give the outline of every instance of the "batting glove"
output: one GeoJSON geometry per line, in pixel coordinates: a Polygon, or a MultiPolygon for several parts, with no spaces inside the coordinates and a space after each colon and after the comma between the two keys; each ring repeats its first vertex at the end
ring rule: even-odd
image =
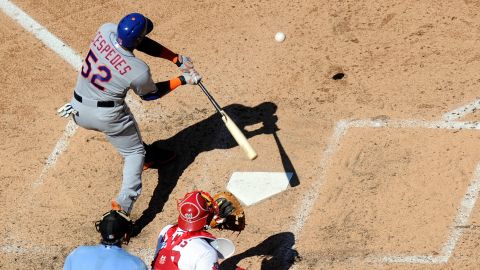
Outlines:
{"type": "Polygon", "coordinates": [[[62,106],[62,107],[57,110],[57,112],[60,117],[64,117],[66,118],[70,116],[72,114],[76,114],[77,112],[72,106],[70,103],[66,103],[66,104],[62,106]]]}
{"type": "Polygon", "coordinates": [[[189,70],[194,68],[194,67],[193,63],[190,57],[189,57],[182,55],[179,54],[178,57],[177,65],[182,73],[185,73],[191,71],[189,70]]]}
{"type": "Polygon", "coordinates": [[[201,80],[202,78],[194,68],[192,68],[187,72],[182,73],[181,80],[182,80],[182,84],[187,84],[194,85],[198,84],[201,80]],[[182,79],[183,76],[183,81],[182,79]]]}

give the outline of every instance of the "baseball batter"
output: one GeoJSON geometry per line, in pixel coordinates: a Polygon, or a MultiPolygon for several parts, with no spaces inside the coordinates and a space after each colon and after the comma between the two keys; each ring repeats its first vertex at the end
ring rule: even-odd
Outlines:
{"type": "Polygon", "coordinates": [[[121,19],[118,25],[113,23],[106,23],[99,28],[91,43],[78,76],[72,100],[59,109],[59,115],[66,117],[72,115],[75,122],[81,127],[102,132],[124,158],[123,177],[122,187],[117,197],[112,200],[112,208],[123,210],[130,214],[134,203],[141,193],[142,185],[141,177],[144,165],[145,149],[138,126],[133,115],[125,102],[127,91],[131,89],[144,100],[156,100],[181,85],[188,84],[196,84],[202,79],[194,68],[190,58],[173,52],[145,36],[153,30],[153,22],[140,13],[131,13],[121,19]],[[182,75],[167,81],[154,83],[148,65],[133,54],[135,49],[152,56],[170,60],[178,66],[182,75]]]}

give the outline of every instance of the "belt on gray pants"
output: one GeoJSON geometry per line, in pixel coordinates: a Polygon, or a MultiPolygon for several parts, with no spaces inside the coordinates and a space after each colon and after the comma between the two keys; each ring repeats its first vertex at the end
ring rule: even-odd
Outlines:
{"type": "Polygon", "coordinates": [[[115,107],[115,105],[119,105],[123,104],[123,101],[119,102],[111,101],[97,101],[83,98],[83,97],[79,95],[74,91],[74,98],[79,102],[85,105],[95,107],[115,107]]]}

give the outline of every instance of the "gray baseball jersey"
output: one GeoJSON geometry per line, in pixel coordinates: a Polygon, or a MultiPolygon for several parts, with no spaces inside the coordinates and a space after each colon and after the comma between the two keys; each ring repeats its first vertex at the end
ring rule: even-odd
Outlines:
{"type": "Polygon", "coordinates": [[[124,99],[127,92],[131,87],[138,95],[144,95],[157,89],[151,77],[150,70],[146,63],[140,59],[135,57],[133,53],[122,48],[116,41],[116,31],[117,25],[112,23],[108,23],[101,26],[91,44],[90,48],[78,77],[76,88],[77,93],[83,97],[94,100],[109,100],[120,101],[124,99]]]}
{"type": "Polygon", "coordinates": [[[122,186],[116,200],[125,211],[130,212],[135,201],[140,194],[142,186],[141,181],[145,151],[139,130],[133,115],[124,100],[128,90],[132,89],[136,94],[141,96],[152,92],[157,89],[151,77],[150,69],[145,62],[135,57],[133,53],[121,47],[116,40],[117,24],[108,23],[101,26],[91,43],[78,76],[77,82],[71,104],[78,112],[73,118],[78,125],[88,129],[103,132],[109,140],[124,158],[123,179],[122,186]]]}

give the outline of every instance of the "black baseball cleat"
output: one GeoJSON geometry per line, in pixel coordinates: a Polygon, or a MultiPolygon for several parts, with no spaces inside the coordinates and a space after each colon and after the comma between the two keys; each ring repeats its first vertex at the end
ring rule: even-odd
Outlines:
{"type": "Polygon", "coordinates": [[[143,170],[152,169],[157,169],[161,166],[169,163],[174,160],[176,156],[175,152],[171,150],[158,148],[151,145],[146,145],[145,143],[146,154],[144,162],[143,170]]]}

